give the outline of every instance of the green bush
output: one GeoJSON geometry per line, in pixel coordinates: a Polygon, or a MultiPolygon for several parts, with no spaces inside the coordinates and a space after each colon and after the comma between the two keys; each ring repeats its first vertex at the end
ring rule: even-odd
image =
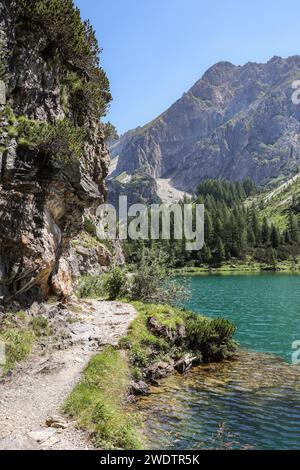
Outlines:
{"type": "Polygon", "coordinates": [[[105,284],[105,286],[108,296],[110,300],[114,300],[122,296],[125,291],[126,281],[126,276],[125,274],[120,267],[115,267],[109,274],[106,279],[105,284]]]}
{"type": "Polygon", "coordinates": [[[218,318],[213,320],[203,317],[197,315],[191,314],[186,324],[186,343],[188,348],[195,351],[200,351],[205,362],[213,360],[220,360],[226,357],[231,352],[234,347],[234,343],[232,339],[235,333],[236,329],[234,325],[226,319],[218,318]]]}
{"type": "Polygon", "coordinates": [[[84,221],[84,228],[92,237],[97,238],[97,230],[95,225],[91,219],[87,218],[84,221]]]}
{"type": "Polygon", "coordinates": [[[84,154],[84,144],[86,135],[86,131],[81,127],[75,127],[70,120],[66,119],[59,120],[53,124],[49,124],[43,121],[29,119],[24,116],[16,117],[10,106],[6,106],[0,116],[7,119],[9,124],[5,129],[10,138],[16,138],[19,144],[27,147],[37,154],[47,157],[53,162],[61,162],[65,164],[69,164],[80,160],[84,154]]]}
{"type": "Polygon", "coordinates": [[[19,117],[17,129],[20,142],[39,154],[47,156],[53,161],[61,162],[68,164],[81,159],[84,153],[84,146],[85,132],[83,128],[75,127],[68,119],[58,120],[55,124],[51,125],[45,122],[34,120],[30,120],[24,117],[19,117]]]}
{"type": "Polygon", "coordinates": [[[221,319],[210,320],[212,319],[182,309],[170,306],[133,302],[139,316],[131,324],[127,336],[121,339],[119,346],[129,351],[133,377],[141,377],[144,368],[161,360],[169,361],[170,356],[177,359],[191,352],[201,361],[205,362],[218,361],[229,356],[235,349],[235,343],[232,339],[236,328],[229,321],[221,319]],[[161,331],[165,331],[165,337],[149,328],[149,319],[154,319],[157,325],[162,327],[161,331]],[[186,333],[177,337],[179,327],[186,333]],[[169,333],[173,333],[173,340],[169,333]]]}
{"type": "Polygon", "coordinates": [[[77,296],[81,298],[100,298],[106,295],[105,284],[105,276],[83,276],[79,279],[79,283],[77,291],[77,296]]]}
{"type": "Polygon", "coordinates": [[[180,285],[174,280],[170,279],[169,274],[166,269],[166,265],[167,263],[165,255],[161,252],[148,250],[144,250],[135,274],[132,279],[130,291],[130,298],[136,301],[140,301],[148,303],[158,303],[175,304],[187,299],[189,295],[189,292],[185,285],[181,284],[180,285]]]}
{"type": "Polygon", "coordinates": [[[79,280],[77,291],[76,293],[78,297],[83,298],[103,298],[107,297],[111,300],[115,300],[116,298],[120,297],[125,293],[126,283],[126,276],[124,272],[119,267],[115,267],[110,273],[104,274],[100,276],[82,276],[79,280]]]}

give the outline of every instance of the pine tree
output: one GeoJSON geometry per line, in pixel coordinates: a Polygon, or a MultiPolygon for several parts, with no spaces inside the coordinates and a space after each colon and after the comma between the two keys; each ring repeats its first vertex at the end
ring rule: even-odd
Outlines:
{"type": "Polygon", "coordinates": [[[262,226],[261,235],[262,243],[266,245],[269,243],[270,239],[270,227],[268,221],[266,217],[264,217],[262,226]]]}
{"type": "Polygon", "coordinates": [[[292,239],[291,234],[289,229],[287,229],[286,231],[285,229],[284,236],[284,243],[288,245],[290,245],[292,243],[292,239]]]}
{"type": "Polygon", "coordinates": [[[292,242],[299,244],[300,238],[299,227],[297,217],[291,212],[289,216],[289,228],[292,242]]]}
{"type": "Polygon", "coordinates": [[[213,237],[213,226],[211,216],[209,212],[207,212],[205,218],[204,235],[206,244],[210,245],[213,237]]]}
{"type": "Polygon", "coordinates": [[[226,254],[225,252],[225,248],[223,243],[220,237],[217,238],[216,249],[216,258],[219,263],[220,263],[223,261],[224,261],[226,254]]]}
{"type": "Polygon", "coordinates": [[[212,256],[210,248],[205,244],[202,250],[202,257],[204,262],[209,264],[211,262],[212,256]]]}
{"type": "Polygon", "coordinates": [[[271,237],[270,235],[271,243],[273,248],[276,249],[279,247],[280,241],[280,234],[278,228],[273,225],[271,229],[271,237]]]}
{"type": "Polygon", "coordinates": [[[255,240],[254,242],[255,246],[259,246],[261,241],[261,227],[259,221],[258,215],[256,209],[253,208],[252,211],[252,219],[251,221],[255,240]]]}

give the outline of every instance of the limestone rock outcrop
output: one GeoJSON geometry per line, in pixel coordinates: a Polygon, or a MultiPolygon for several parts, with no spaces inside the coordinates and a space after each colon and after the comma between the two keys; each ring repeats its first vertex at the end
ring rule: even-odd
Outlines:
{"type": "Polygon", "coordinates": [[[66,58],[38,23],[31,23],[24,17],[15,14],[19,1],[0,0],[0,44],[1,48],[0,63],[5,70],[6,104],[0,105],[0,288],[0,302],[8,304],[11,300],[30,303],[31,299],[44,298],[53,293],[65,297],[71,294],[73,280],[72,267],[69,262],[71,242],[83,229],[84,216],[87,210],[90,218],[97,208],[105,199],[106,191],[104,180],[107,174],[109,156],[105,141],[103,127],[87,106],[79,106],[66,83],[66,77],[79,77],[85,84],[90,82],[86,72],[66,58]],[[84,129],[85,137],[80,158],[73,161],[61,161],[47,156],[33,148],[17,136],[17,123],[45,123],[52,126],[66,118],[75,129],[84,129]]]}

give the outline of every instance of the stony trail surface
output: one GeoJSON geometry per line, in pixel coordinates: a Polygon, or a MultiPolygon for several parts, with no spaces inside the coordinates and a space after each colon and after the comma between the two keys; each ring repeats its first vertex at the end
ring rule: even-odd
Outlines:
{"type": "Polygon", "coordinates": [[[80,312],[74,312],[74,320],[68,325],[71,339],[70,344],[66,349],[54,350],[50,353],[43,355],[34,354],[9,377],[2,379],[0,383],[0,450],[17,449],[22,450],[36,449],[75,450],[94,449],[87,433],[76,428],[76,422],[72,422],[62,415],[61,406],[78,381],[83,370],[92,356],[102,349],[106,344],[116,345],[121,337],[125,335],[130,324],[136,316],[136,310],[130,305],[117,302],[95,301],[89,301],[80,303],[80,312]],[[54,422],[59,427],[48,427],[46,421],[50,416],[54,422]]]}

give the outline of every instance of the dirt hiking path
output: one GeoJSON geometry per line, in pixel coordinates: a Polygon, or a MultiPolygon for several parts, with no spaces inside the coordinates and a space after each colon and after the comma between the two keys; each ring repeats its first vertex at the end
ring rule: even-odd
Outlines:
{"type": "Polygon", "coordinates": [[[17,449],[22,450],[36,449],[75,450],[94,449],[87,434],[76,428],[76,423],[66,420],[61,411],[61,406],[78,381],[83,370],[92,356],[102,349],[107,344],[116,345],[121,337],[125,335],[130,324],[136,316],[136,312],[133,306],[117,302],[90,301],[81,303],[80,313],[74,313],[74,320],[68,325],[70,340],[70,344],[66,349],[54,350],[50,353],[42,356],[35,354],[15,372],[11,376],[1,380],[0,385],[0,450],[17,449]],[[53,427],[48,427],[45,422],[50,418],[53,427]]]}

